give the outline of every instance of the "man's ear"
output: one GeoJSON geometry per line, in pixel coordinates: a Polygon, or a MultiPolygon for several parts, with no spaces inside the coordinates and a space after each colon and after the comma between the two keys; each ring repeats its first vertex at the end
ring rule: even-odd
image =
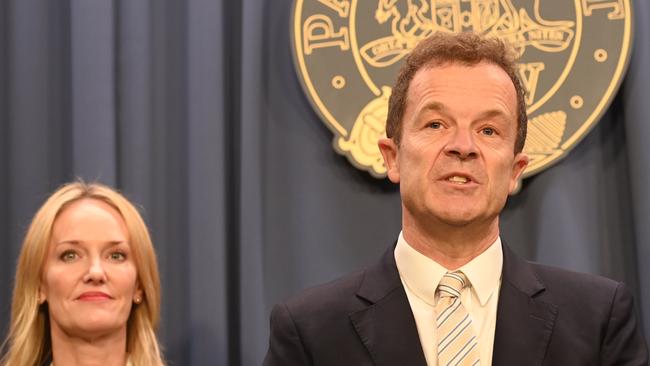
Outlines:
{"type": "Polygon", "coordinates": [[[524,152],[520,152],[515,155],[513,162],[513,169],[510,181],[509,195],[518,190],[519,181],[524,171],[528,164],[529,160],[528,156],[524,152]]]}
{"type": "Polygon", "coordinates": [[[383,157],[384,161],[387,171],[387,175],[390,181],[394,183],[399,183],[400,179],[398,159],[398,148],[399,148],[392,138],[383,137],[379,139],[378,144],[379,149],[383,157]]]}

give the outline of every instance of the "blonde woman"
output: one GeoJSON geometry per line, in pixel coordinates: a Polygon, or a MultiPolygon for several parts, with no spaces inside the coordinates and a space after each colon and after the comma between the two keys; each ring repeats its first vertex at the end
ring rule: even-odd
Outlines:
{"type": "Polygon", "coordinates": [[[77,182],[65,185],[52,194],[34,216],[23,243],[17,268],[13,297],[10,331],[5,344],[6,352],[0,366],[36,366],[115,365],[160,366],[164,364],[155,332],[160,315],[160,286],[156,258],[147,228],[137,210],[127,199],[112,189],[102,185],[77,182]]]}

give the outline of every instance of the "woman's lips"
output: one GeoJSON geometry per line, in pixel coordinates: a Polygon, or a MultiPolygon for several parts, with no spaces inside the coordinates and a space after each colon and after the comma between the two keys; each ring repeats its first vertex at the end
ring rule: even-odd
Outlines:
{"type": "Polygon", "coordinates": [[[103,292],[93,291],[89,292],[85,292],[80,295],[77,299],[83,301],[97,301],[108,300],[112,298],[111,296],[103,292]]]}

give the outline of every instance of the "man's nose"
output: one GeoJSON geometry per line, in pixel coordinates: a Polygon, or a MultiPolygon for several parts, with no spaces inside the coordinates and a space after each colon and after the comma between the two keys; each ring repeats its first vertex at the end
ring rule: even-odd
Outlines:
{"type": "Polygon", "coordinates": [[[472,131],[468,129],[456,128],[454,132],[449,136],[449,140],[445,148],[445,152],[447,155],[459,158],[460,160],[464,160],[477,157],[478,155],[478,149],[476,145],[472,131]]]}
{"type": "Polygon", "coordinates": [[[83,278],[84,282],[89,283],[104,283],[106,280],[106,273],[102,261],[100,257],[95,257],[93,258],[89,258],[89,261],[87,271],[83,278]]]}

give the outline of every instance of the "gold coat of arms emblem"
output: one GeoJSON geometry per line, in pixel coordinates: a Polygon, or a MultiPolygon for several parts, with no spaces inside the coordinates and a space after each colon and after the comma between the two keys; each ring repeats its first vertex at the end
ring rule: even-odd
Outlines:
{"type": "Polygon", "coordinates": [[[578,143],[597,122],[613,98],[622,80],[630,56],[632,35],[632,8],[629,0],[306,0],[295,0],[292,21],[292,45],[297,72],[307,96],[315,110],[334,134],[333,145],[336,151],[346,156],[353,165],[377,177],[384,177],[386,171],[376,142],[385,132],[385,124],[391,88],[403,58],[422,39],[436,32],[456,32],[471,31],[508,40],[519,54],[518,72],[527,93],[526,104],[529,119],[528,136],[524,150],[531,159],[523,177],[534,175],[560,160],[578,143]]]}

